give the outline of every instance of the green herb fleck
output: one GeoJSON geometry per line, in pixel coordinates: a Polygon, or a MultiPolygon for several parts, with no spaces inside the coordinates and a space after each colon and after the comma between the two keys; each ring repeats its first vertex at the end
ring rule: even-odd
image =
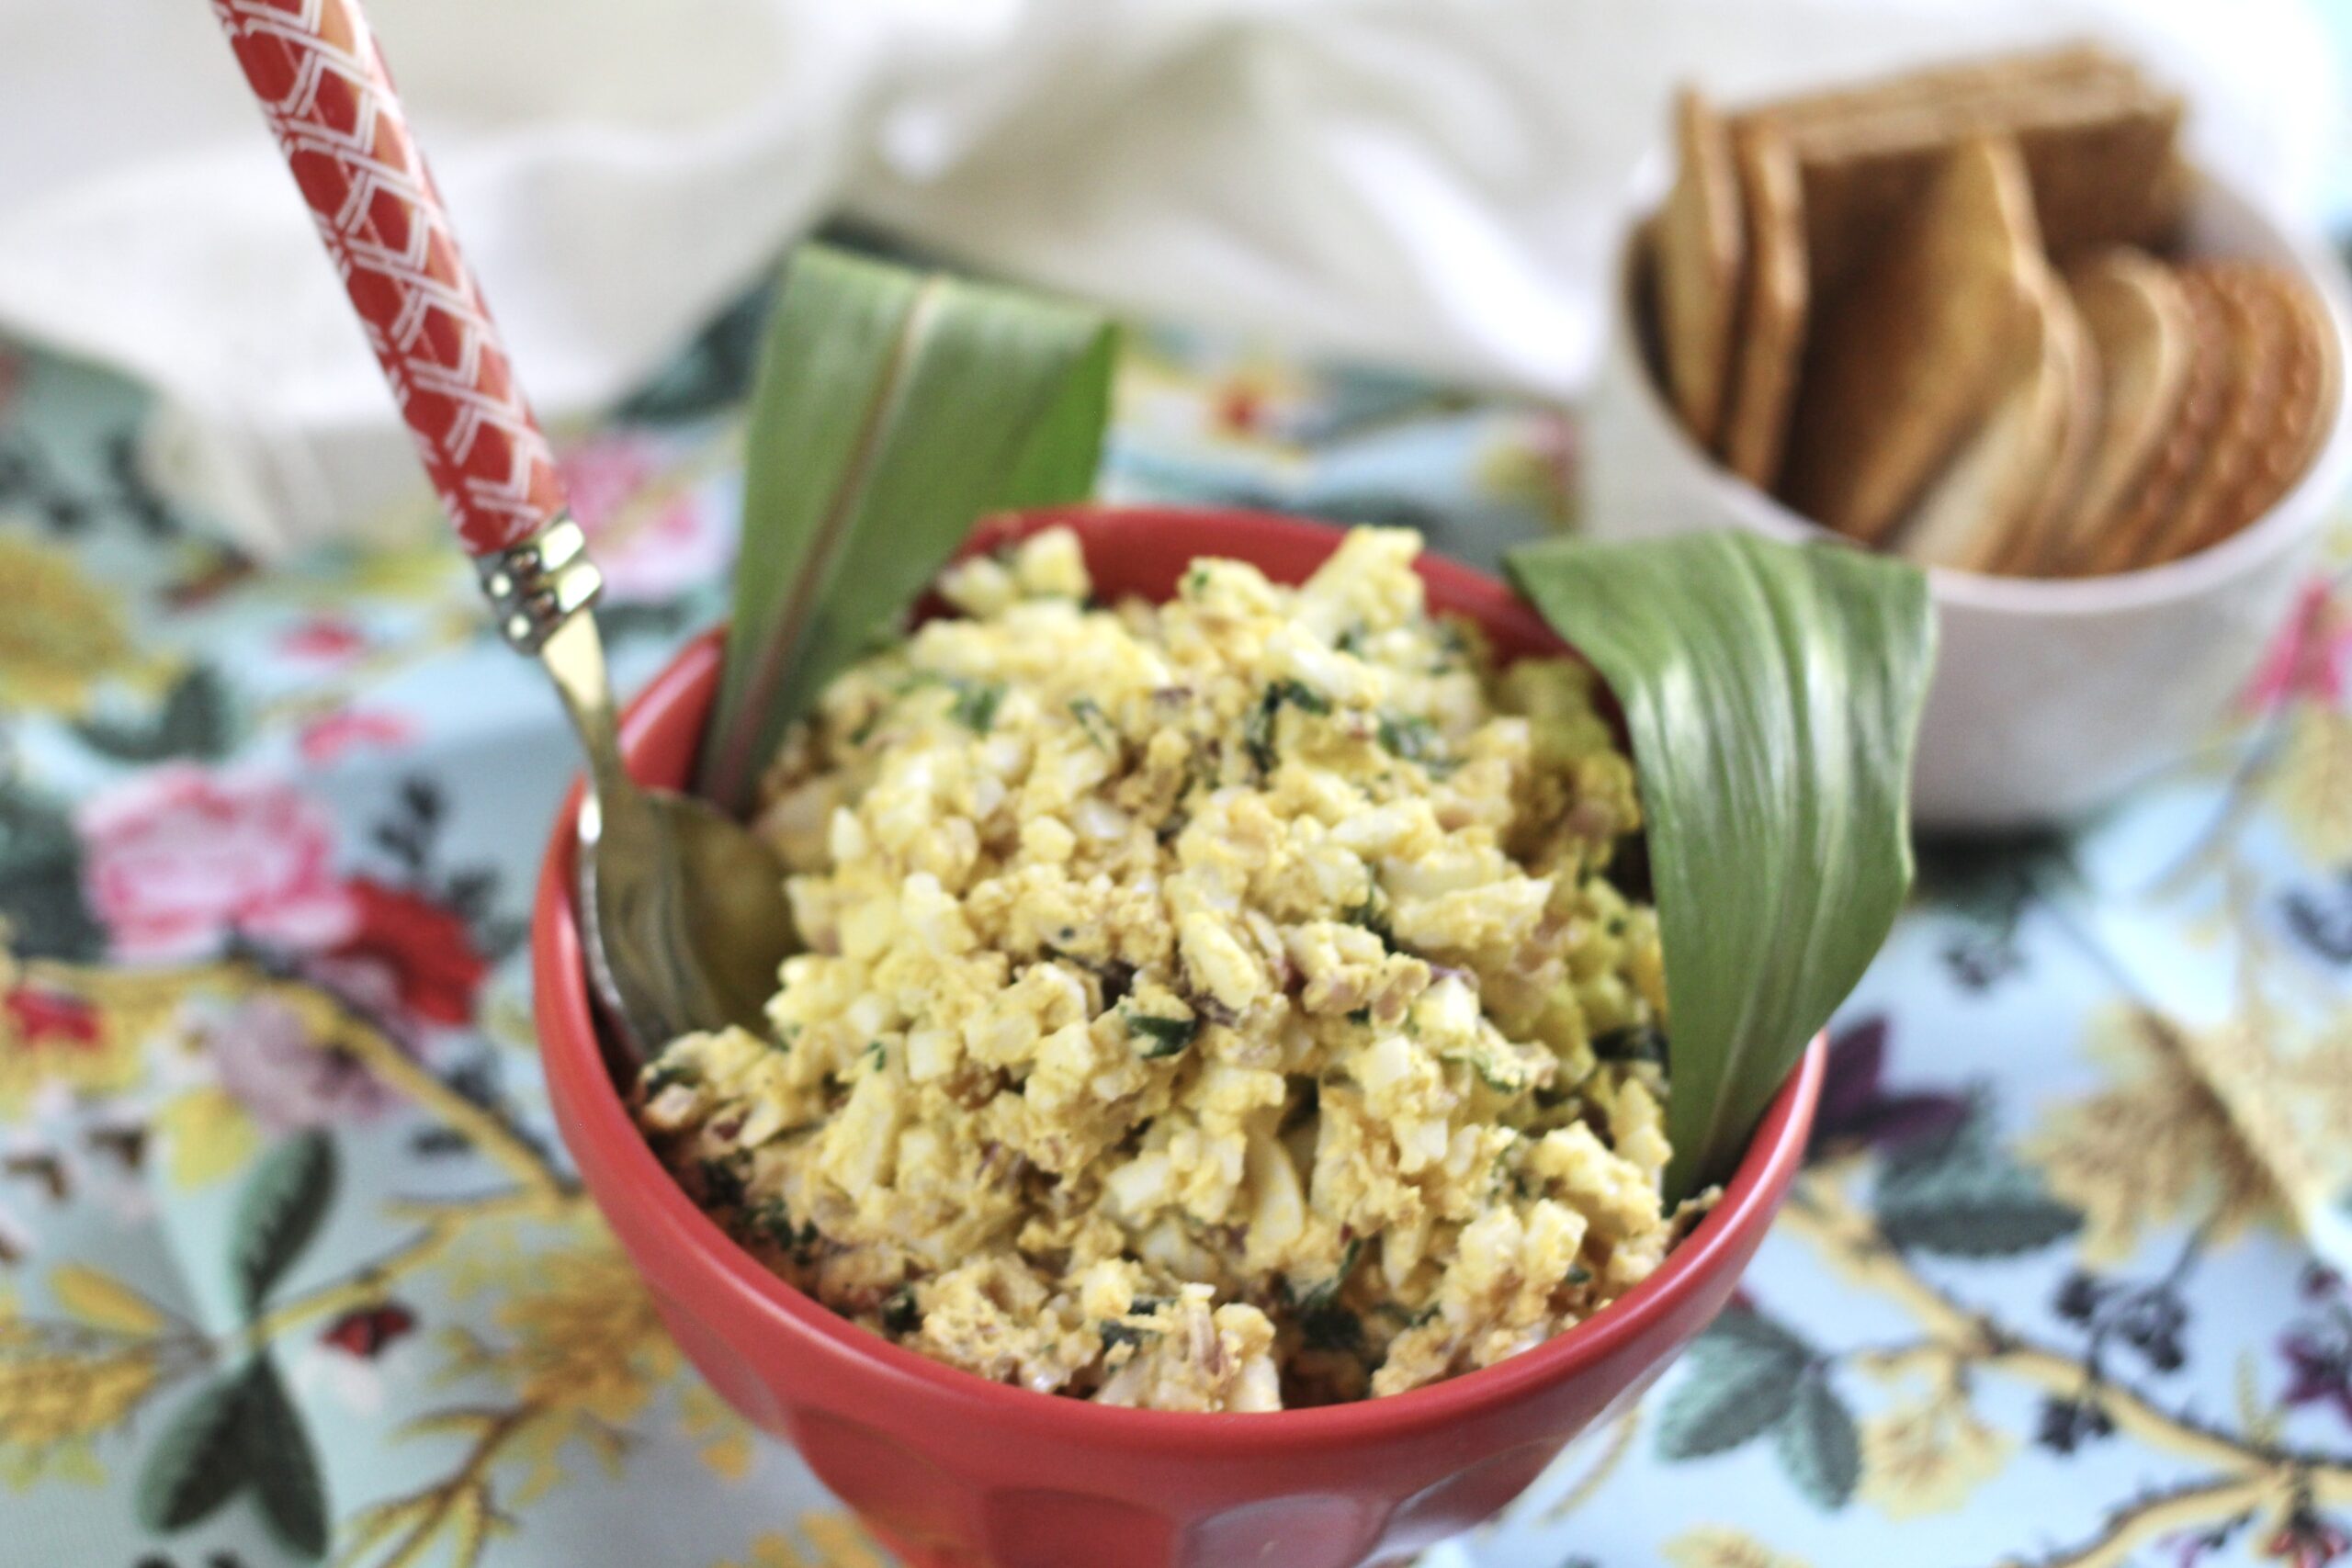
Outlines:
{"type": "Polygon", "coordinates": [[[1346,1015],[1349,1021],[1360,1025],[1368,1025],[1372,1019],[1371,1009],[1367,1006],[1353,1010],[1346,1015]]]}
{"type": "Polygon", "coordinates": [[[1196,565],[1187,571],[1182,581],[1182,591],[1187,596],[1197,595],[1205,591],[1211,577],[1205,566],[1196,565]]]}
{"type": "Polygon", "coordinates": [[[1121,1346],[1136,1346],[1141,1343],[1143,1331],[1126,1323],[1115,1319],[1100,1321],[1097,1327],[1105,1353],[1121,1346]]]}
{"type": "Polygon", "coordinates": [[[888,1065],[888,1049],[885,1041],[876,1040],[869,1043],[862,1055],[872,1059],[873,1071],[879,1072],[885,1070],[888,1065]]]}
{"type": "Polygon", "coordinates": [[[1302,1337],[1306,1348],[1326,1351],[1351,1352],[1362,1349],[1364,1337],[1362,1323],[1353,1312],[1335,1306],[1322,1306],[1306,1312],[1301,1318],[1302,1337]]]}
{"type": "Polygon", "coordinates": [[[1375,885],[1367,888],[1364,897],[1353,908],[1344,912],[1343,919],[1349,923],[1371,931],[1391,951],[1396,951],[1397,945],[1375,885]]]}
{"type": "Polygon", "coordinates": [[[950,713],[957,721],[978,733],[988,734],[1007,688],[1001,682],[967,682],[959,686],[950,713]]]}
{"type": "Polygon", "coordinates": [[[1302,1312],[1311,1314],[1323,1311],[1334,1302],[1361,1257],[1363,1238],[1356,1237],[1346,1242],[1338,1269],[1331,1277],[1308,1290],[1298,1300],[1302,1312]]]}
{"type": "Polygon", "coordinates": [[[1069,703],[1069,711],[1092,742],[1104,750],[1114,751],[1117,750],[1118,734],[1115,728],[1098,703],[1090,697],[1080,696],[1069,703]]]}
{"type": "Polygon", "coordinates": [[[1197,1018],[1179,1019],[1139,1013],[1131,1013],[1125,1016],[1130,1033],[1147,1037],[1153,1043],[1139,1049],[1137,1054],[1145,1059],[1160,1059],[1177,1055],[1192,1043],[1199,1032],[1200,1021],[1197,1018]]]}
{"type": "Polygon", "coordinates": [[[1667,1042],[1663,1033],[1654,1025],[1644,1024],[1611,1029],[1594,1038],[1591,1043],[1595,1055],[1601,1061],[1617,1064],[1651,1063],[1662,1065],[1667,1061],[1667,1042]]]}
{"type": "Polygon", "coordinates": [[[743,1175],[724,1160],[710,1157],[700,1162],[699,1172],[707,1201],[713,1205],[724,1208],[739,1207],[746,1197],[743,1175]]]}
{"type": "Polygon", "coordinates": [[[910,1334],[920,1327],[922,1318],[910,1286],[902,1286],[885,1300],[881,1313],[884,1326],[889,1333],[899,1335],[910,1334]]]}
{"type": "Polygon", "coordinates": [[[1572,1287],[1581,1286],[1590,1283],[1594,1277],[1590,1270],[1579,1264],[1571,1265],[1565,1277],[1564,1283],[1572,1287]]]}
{"type": "Polygon", "coordinates": [[[650,1099],[657,1097],[668,1089],[677,1085],[694,1086],[698,1080],[693,1069],[682,1064],[657,1062],[647,1072],[643,1080],[644,1094],[650,1099]]]}
{"type": "Polygon", "coordinates": [[[1330,699],[1292,678],[1270,682],[1244,727],[1244,745],[1251,760],[1261,773],[1271,772],[1280,761],[1273,741],[1278,712],[1285,703],[1311,715],[1327,715],[1331,712],[1330,699]]]}
{"type": "Polygon", "coordinates": [[[1441,741],[1434,727],[1428,719],[1417,716],[1401,716],[1384,714],[1377,719],[1377,738],[1382,748],[1401,760],[1419,762],[1432,762],[1440,760],[1441,741]]]}

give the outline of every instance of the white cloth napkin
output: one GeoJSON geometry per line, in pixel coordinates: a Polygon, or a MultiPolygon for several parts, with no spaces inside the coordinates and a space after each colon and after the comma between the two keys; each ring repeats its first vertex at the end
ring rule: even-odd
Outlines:
{"type": "MultiPolygon", "coordinates": [[[[560,425],[626,391],[820,217],[843,209],[985,265],[1130,309],[1274,334],[1306,348],[1380,358],[1550,395],[1572,395],[1591,367],[1603,325],[1601,280],[1630,167],[1657,139],[1669,85],[1693,76],[1726,97],[2028,41],[2105,35],[2192,96],[2196,147],[2211,166],[2275,209],[2309,214],[2338,138],[2331,51],[2305,0],[372,0],[376,25],[469,255],[542,417],[560,425]]],[[[419,481],[388,396],[206,7],[196,0],[0,1],[0,329],[119,367],[162,392],[158,457],[258,551],[369,532],[419,481]]]]}

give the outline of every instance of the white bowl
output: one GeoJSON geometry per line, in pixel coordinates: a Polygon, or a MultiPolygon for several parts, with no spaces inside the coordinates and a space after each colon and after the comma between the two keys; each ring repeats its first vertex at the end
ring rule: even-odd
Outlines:
{"type": "MultiPolygon", "coordinates": [[[[2068,820],[2111,802],[2138,781],[2194,751],[2254,671],[2306,574],[2352,463],[2352,395],[2339,395],[2329,431],[2309,471],[2274,508],[2219,546],[2155,569],[2091,579],[2035,581],[1933,569],[1928,574],[1940,637],[1914,778],[1914,817],[1926,828],[2000,829],[2068,820]]],[[[1732,526],[1793,542],[1837,537],[1724,469],[1696,446],[1668,410],[1649,372],[1631,307],[1634,228],[1629,221],[1619,255],[1611,340],[1591,400],[1586,476],[1586,525],[1595,536],[1627,538],[1732,526]]],[[[2199,176],[2190,203],[2188,251],[2279,262],[2310,282],[2326,307],[2339,365],[2352,366],[2352,282],[2333,251],[2290,231],[2209,177],[2199,176]]],[[[1635,180],[1633,213],[1650,211],[1667,183],[1662,157],[1635,180]]]]}

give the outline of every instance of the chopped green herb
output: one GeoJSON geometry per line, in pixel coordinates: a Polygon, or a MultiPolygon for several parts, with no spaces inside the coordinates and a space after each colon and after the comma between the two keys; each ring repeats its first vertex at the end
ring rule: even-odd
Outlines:
{"type": "Polygon", "coordinates": [[[1305,1313],[1311,1314],[1329,1307],[1336,1299],[1359,1259],[1363,1249],[1363,1238],[1355,1237],[1346,1242],[1338,1269],[1330,1278],[1311,1288],[1299,1297],[1299,1305],[1305,1313]]]}
{"type": "Polygon", "coordinates": [[[1564,1283],[1572,1287],[1589,1284],[1594,1277],[1590,1270],[1579,1264],[1570,1266],[1565,1278],[1564,1283]]]}
{"type": "Polygon", "coordinates": [[[959,686],[956,698],[951,709],[951,716],[974,732],[984,734],[991,728],[997,710],[1006,693],[1004,683],[994,682],[967,683],[959,686]]]}
{"type": "Polygon", "coordinates": [[[647,1071],[643,1083],[644,1091],[649,1099],[658,1096],[669,1088],[678,1085],[694,1085],[698,1081],[693,1070],[684,1065],[658,1062],[647,1071]]]}
{"type": "Polygon", "coordinates": [[[1179,1054],[1197,1037],[1201,1022],[1197,1018],[1177,1019],[1141,1013],[1129,1013],[1125,1019],[1130,1033],[1146,1037],[1152,1043],[1140,1048],[1137,1054],[1145,1059],[1160,1059],[1179,1054]]]}
{"type": "Polygon", "coordinates": [[[1364,1338],[1363,1325],[1356,1314],[1343,1308],[1327,1305],[1309,1310],[1301,1318],[1302,1337],[1306,1348],[1317,1350],[1348,1352],[1361,1349],[1364,1338]]]}
{"type": "Polygon", "coordinates": [[[1467,1066],[1487,1088],[1500,1093],[1516,1093],[1524,1087],[1523,1077],[1511,1066],[1498,1061],[1486,1051],[1445,1054],[1442,1059],[1467,1066]]]}
{"type": "Polygon", "coordinates": [[[1115,751],[1118,748],[1118,735],[1115,728],[1100,705],[1091,697],[1081,696],[1072,700],[1069,705],[1071,714],[1094,744],[1105,750],[1115,751]]]}
{"type": "Polygon", "coordinates": [[[1442,743],[1434,727],[1428,719],[1417,716],[1401,716],[1383,714],[1377,720],[1377,738],[1384,750],[1403,761],[1428,762],[1439,761],[1442,743]]]}
{"type": "Polygon", "coordinates": [[[713,1205],[725,1208],[739,1207],[746,1197],[743,1175],[724,1160],[712,1158],[701,1161],[699,1171],[707,1201],[713,1205]]]}
{"type": "Polygon", "coordinates": [[[1143,1331],[1124,1322],[1113,1319],[1101,1321],[1096,1326],[1106,1353],[1120,1346],[1136,1346],[1141,1343],[1143,1331]]]}
{"type": "Polygon", "coordinates": [[[1397,946],[1378,891],[1376,886],[1368,888],[1363,901],[1344,913],[1343,918],[1347,922],[1366,930],[1379,938],[1385,946],[1394,951],[1397,946]]]}
{"type": "Polygon", "coordinates": [[[869,1043],[861,1055],[872,1058],[874,1071],[880,1072],[888,1067],[888,1049],[885,1041],[876,1040],[869,1043]]]}
{"type": "Polygon", "coordinates": [[[884,1325],[890,1333],[902,1335],[911,1333],[920,1327],[922,1317],[910,1287],[902,1286],[889,1296],[883,1304],[881,1314],[884,1325]]]}
{"type": "Polygon", "coordinates": [[[1594,1038],[1591,1043],[1595,1055],[1601,1061],[1619,1064],[1647,1062],[1663,1065],[1667,1059],[1667,1040],[1655,1025],[1642,1024],[1611,1030],[1594,1038]]]}
{"type": "Polygon", "coordinates": [[[1261,773],[1271,772],[1280,760],[1273,743],[1277,715],[1285,703],[1311,715],[1328,715],[1331,710],[1330,699],[1292,678],[1271,682],[1245,724],[1244,741],[1246,750],[1261,773]]]}
{"type": "Polygon", "coordinates": [[[1329,715],[1332,710],[1332,705],[1328,697],[1294,679],[1284,679],[1271,683],[1266,699],[1277,703],[1287,703],[1307,713],[1318,716],[1329,715]]]}
{"type": "Polygon", "coordinates": [[[1371,1009],[1367,1006],[1356,1009],[1347,1014],[1347,1018],[1350,1022],[1361,1025],[1369,1025],[1372,1018],[1371,1009]]]}
{"type": "Polygon", "coordinates": [[[877,705],[857,725],[848,737],[848,743],[853,746],[863,745],[878,727],[888,710],[884,707],[877,705]]]}
{"type": "Polygon", "coordinates": [[[1205,566],[1196,565],[1188,570],[1182,581],[1182,592],[1188,595],[1195,595],[1204,591],[1209,581],[1209,572],[1205,566]]]}

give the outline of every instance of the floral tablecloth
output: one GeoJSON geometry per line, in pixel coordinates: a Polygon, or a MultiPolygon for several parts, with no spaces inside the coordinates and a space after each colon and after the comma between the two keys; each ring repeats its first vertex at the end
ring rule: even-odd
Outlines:
{"type": "MultiPolygon", "coordinates": [[[[0,366],[0,1568],[267,1568],[329,1558],[358,1568],[879,1565],[884,1560],[784,1446],[750,1433],[685,1370],[574,1180],[549,1128],[518,955],[535,861],[572,752],[541,678],[489,635],[465,569],[422,514],[413,548],[257,567],[224,546],[141,460],[140,398],[91,370],[27,355],[0,366]]],[[[2352,1144],[2352,620],[2348,533],[2213,745],[2075,838],[1923,849],[1923,892],[1836,1030],[1836,1067],[1811,1169],[1733,1311],[1643,1407],[1578,1445],[1502,1522],[1432,1554],[1442,1568],[1796,1568],[1834,1564],[2321,1564],[2352,1557],[2352,1296],[2330,1202],[2282,1204],[2306,1166],[2352,1144]]],[[[1135,342],[1120,391],[1111,491],[1255,503],[1422,526],[1441,548],[1488,561],[1504,540],[1571,522],[1577,428],[1568,417],[1159,334],[1135,342]]],[[[605,623],[629,685],[716,611],[734,509],[738,403],[756,306],[719,322],[667,378],[568,449],[567,477],[611,582],[605,623]]]]}

